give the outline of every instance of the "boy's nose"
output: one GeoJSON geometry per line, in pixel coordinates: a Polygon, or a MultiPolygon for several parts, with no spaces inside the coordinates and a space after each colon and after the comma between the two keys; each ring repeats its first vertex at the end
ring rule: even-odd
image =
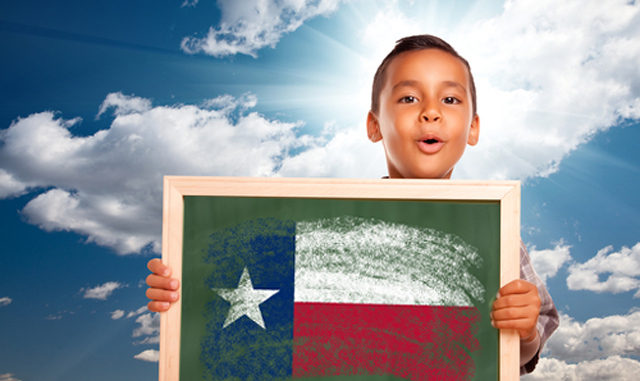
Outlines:
{"type": "Polygon", "coordinates": [[[435,122],[440,120],[441,116],[438,110],[433,108],[426,108],[421,114],[421,119],[426,122],[435,122]]]}

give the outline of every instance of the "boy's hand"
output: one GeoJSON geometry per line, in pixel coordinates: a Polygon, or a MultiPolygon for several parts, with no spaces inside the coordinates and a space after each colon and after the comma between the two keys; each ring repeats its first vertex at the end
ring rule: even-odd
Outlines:
{"type": "Polygon", "coordinates": [[[169,267],[164,265],[160,259],[154,258],[149,261],[147,265],[148,269],[152,272],[146,279],[146,283],[150,287],[146,292],[146,296],[151,300],[148,304],[148,310],[155,312],[163,312],[168,310],[173,302],[177,301],[179,297],[178,288],[179,290],[179,281],[176,279],[170,278],[171,270],[169,267]]]}
{"type": "Polygon", "coordinates": [[[493,305],[491,315],[492,325],[499,329],[514,329],[518,331],[521,341],[527,342],[535,339],[537,332],[536,328],[541,302],[538,293],[537,287],[532,283],[518,279],[507,284],[499,290],[499,294],[493,305]]]}

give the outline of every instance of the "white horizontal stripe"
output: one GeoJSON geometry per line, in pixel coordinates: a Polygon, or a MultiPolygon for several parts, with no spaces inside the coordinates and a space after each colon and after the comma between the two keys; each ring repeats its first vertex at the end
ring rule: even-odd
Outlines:
{"type": "Polygon", "coordinates": [[[481,264],[481,260],[476,249],[455,236],[432,229],[415,227],[356,217],[340,217],[298,223],[296,227],[296,241],[295,302],[323,302],[467,306],[483,299],[484,287],[468,270],[481,264]]]}

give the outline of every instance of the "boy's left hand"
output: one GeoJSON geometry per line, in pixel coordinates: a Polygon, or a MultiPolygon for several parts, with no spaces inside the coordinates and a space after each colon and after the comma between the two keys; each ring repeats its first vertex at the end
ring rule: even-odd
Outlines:
{"type": "Polygon", "coordinates": [[[493,326],[499,329],[513,329],[517,330],[522,341],[530,341],[534,339],[537,332],[536,327],[541,304],[537,288],[534,284],[521,279],[517,279],[504,286],[499,290],[499,294],[492,307],[491,317],[493,326]]]}

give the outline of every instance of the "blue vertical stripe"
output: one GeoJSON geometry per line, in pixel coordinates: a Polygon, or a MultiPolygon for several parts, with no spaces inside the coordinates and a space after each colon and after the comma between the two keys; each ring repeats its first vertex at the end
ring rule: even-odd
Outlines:
{"type": "Polygon", "coordinates": [[[236,288],[243,269],[247,267],[254,289],[278,289],[278,293],[260,305],[266,328],[265,330],[245,315],[223,329],[223,325],[229,309],[229,303],[218,296],[208,305],[206,313],[208,318],[207,331],[201,344],[201,360],[206,368],[207,379],[218,380],[232,379],[249,380],[275,380],[290,377],[292,360],[294,275],[295,233],[295,222],[266,218],[249,221],[213,234],[206,261],[215,265],[215,269],[205,282],[208,288],[236,288]]]}

